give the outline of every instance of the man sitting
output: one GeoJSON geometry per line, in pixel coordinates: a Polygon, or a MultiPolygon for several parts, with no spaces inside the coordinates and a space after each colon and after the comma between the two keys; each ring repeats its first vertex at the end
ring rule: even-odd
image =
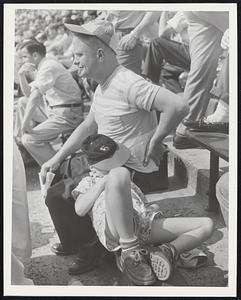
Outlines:
{"type": "Polygon", "coordinates": [[[61,133],[72,131],[83,121],[83,114],[81,92],[76,82],[68,70],[66,70],[62,64],[51,58],[46,58],[46,47],[42,44],[34,41],[30,41],[23,44],[21,48],[22,57],[25,64],[23,68],[24,71],[20,74],[23,88],[28,91],[29,97],[22,123],[22,143],[27,150],[37,162],[40,166],[52,157],[56,152],[53,148],[50,142],[54,140],[61,133]],[[43,97],[47,105],[47,119],[43,122],[33,128],[31,121],[33,114],[41,102],[43,97]],[[36,77],[34,81],[30,83],[27,82],[25,73],[29,69],[36,69],[36,77]]]}

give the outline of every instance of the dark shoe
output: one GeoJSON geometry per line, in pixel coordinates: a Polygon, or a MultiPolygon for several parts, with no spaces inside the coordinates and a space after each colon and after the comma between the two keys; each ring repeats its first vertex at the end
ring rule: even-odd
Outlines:
{"type": "Polygon", "coordinates": [[[177,149],[185,149],[194,148],[198,148],[198,147],[192,140],[192,139],[186,136],[184,136],[174,135],[173,138],[173,146],[177,149]]]}
{"type": "Polygon", "coordinates": [[[143,285],[145,286],[154,284],[156,282],[156,278],[153,272],[151,267],[148,263],[147,261],[148,251],[144,249],[140,248],[135,248],[137,249],[128,250],[124,252],[122,251],[121,257],[121,261],[120,262],[123,269],[123,270],[130,280],[132,282],[136,285],[143,285]]]}
{"type": "Polygon", "coordinates": [[[51,248],[52,252],[53,252],[57,255],[64,256],[71,255],[77,253],[78,250],[67,251],[65,250],[64,249],[61,243],[57,243],[53,244],[51,248]]]}
{"type": "Polygon", "coordinates": [[[227,122],[208,122],[206,118],[204,117],[197,121],[183,120],[182,123],[190,129],[188,130],[196,131],[213,132],[217,132],[228,133],[229,131],[229,123],[227,122]]]}
{"type": "Polygon", "coordinates": [[[108,251],[101,245],[99,241],[94,244],[95,245],[89,246],[83,246],[80,250],[78,254],[78,256],[69,267],[67,272],[71,275],[76,275],[88,272],[96,268],[100,263],[108,251]]]}
{"type": "Polygon", "coordinates": [[[168,280],[172,272],[173,268],[174,260],[174,256],[169,243],[156,247],[154,247],[152,251],[150,253],[150,257],[151,263],[153,270],[156,275],[156,276],[160,281],[164,281],[168,280]]]}

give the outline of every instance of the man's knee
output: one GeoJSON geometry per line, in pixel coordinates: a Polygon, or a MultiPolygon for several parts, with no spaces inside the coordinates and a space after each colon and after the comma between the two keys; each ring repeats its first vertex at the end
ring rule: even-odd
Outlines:
{"type": "Polygon", "coordinates": [[[130,181],[130,175],[129,171],[125,168],[124,167],[120,167],[118,168],[112,169],[109,173],[107,182],[107,186],[110,187],[119,189],[125,187],[130,181]]]}
{"type": "Polygon", "coordinates": [[[28,100],[28,98],[26,97],[21,97],[18,99],[17,106],[19,108],[25,108],[27,104],[28,100]]]}
{"type": "Polygon", "coordinates": [[[23,134],[22,138],[21,139],[23,145],[25,146],[29,145],[30,142],[31,144],[32,138],[31,140],[31,135],[29,134],[23,134]]]}

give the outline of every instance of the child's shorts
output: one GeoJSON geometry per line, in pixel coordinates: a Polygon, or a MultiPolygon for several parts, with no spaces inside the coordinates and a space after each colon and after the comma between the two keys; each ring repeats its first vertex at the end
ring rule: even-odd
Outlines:
{"type": "MultiPolygon", "coordinates": [[[[151,229],[153,220],[157,218],[163,218],[163,213],[160,211],[154,211],[153,209],[149,208],[142,212],[139,212],[134,209],[134,216],[133,220],[134,230],[135,235],[138,237],[139,242],[141,245],[148,244],[150,240],[151,229]]],[[[106,221],[105,228],[105,238],[100,239],[102,243],[107,250],[112,251],[116,251],[121,248],[119,244],[116,240],[112,235],[108,229],[107,219],[106,221]]]]}

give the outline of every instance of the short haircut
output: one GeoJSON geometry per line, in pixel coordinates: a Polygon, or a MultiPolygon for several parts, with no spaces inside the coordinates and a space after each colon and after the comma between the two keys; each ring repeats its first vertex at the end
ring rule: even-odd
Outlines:
{"type": "Polygon", "coordinates": [[[96,50],[100,48],[103,48],[103,50],[108,49],[110,49],[112,52],[112,49],[97,37],[95,36],[87,35],[79,33],[74,33],[73,31],[73,35],[77,37],[89,46],[92,50],[96,50]]]}
{"type": "Polygon", "coordinates": [[[24,42],[21,46],[20,49],[26,48],[28,52],[32,55],[35,52],[39,53],[40,55],[44,57],[46,54],[46,49],[44,45],[43,44],[36,41],[26,41],[28,42],[24,42]]]}

